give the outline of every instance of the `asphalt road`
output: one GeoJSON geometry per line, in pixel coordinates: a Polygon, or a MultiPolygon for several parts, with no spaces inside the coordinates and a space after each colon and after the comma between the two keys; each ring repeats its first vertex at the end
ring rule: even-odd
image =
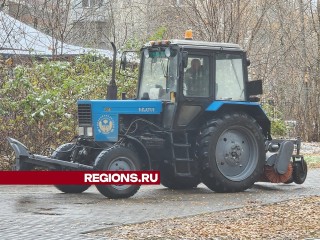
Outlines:
{"type": "Polygon", "coordinates": [[[157,219],[164,219],[174,217],[180,217],[241,207],[254,204],[264,204],[307,196],[320,195],[320,169],[309,170],[307,181],[303,185],[289,184],[291,185],[280,184],[258,183],[251,189],[241,193],[227,194],[214,193],[201,184],[197,189],[185,191],[175,191],[167,189],[162,186],[144,186],[133,198],[118,200],[107,199],[98,193],[94,186],[82,194],[62,194],[52,186],[0,186],[0,239],[22,239],[26,240],[43,239],[103,239],[99,236],[95,237],[89,233],[101,229],[118,225],[141,222],[157,219]]]}

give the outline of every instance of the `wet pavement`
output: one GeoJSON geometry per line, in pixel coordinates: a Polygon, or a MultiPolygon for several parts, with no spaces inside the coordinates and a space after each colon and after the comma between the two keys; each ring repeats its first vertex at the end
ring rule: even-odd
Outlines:
{"type": "Polygon", "coordinates": [[[167,189],[162,186],[143,186],[134,197],[128,199],[116,200],[107,199],[98,193],[94,186],[82,194],[62,194],[52,186],[0,186],[0,239],[20,239],[29,240],[38,239],[109,239],[89,234],[97,230],[124,224],[134,223],[157,219],[164,219],[174,217],[180,217],[241,207],[256,204],[264,204],[307,196],[320,195],[320,169],[314,169],[309,171],[307,180],[303,185],[258,183],[251,189],[241,193],[228,194],[214,193],[201,184],[198,189],[183,191],[175,191],[167,189]]]}

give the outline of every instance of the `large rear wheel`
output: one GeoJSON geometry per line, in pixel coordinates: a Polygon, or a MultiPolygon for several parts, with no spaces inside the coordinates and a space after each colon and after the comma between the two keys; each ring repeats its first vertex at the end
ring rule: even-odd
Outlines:
{"type": "MultiPolygon", "coordinates": [[[[115,146],[111,148],[103,151],[97,156],[96,162],[96,169],[100,171],[100,170],[107,171],[136,171],[141,170],[141,164],[139,159],[137,155],[134,151],[129,148],[122,146],[115,146]]],[[[95,185],[100,193],[109,198],[115,199],[122,198],[128,198],[134,195],[139,189],[141,185],[100,185],[95,185]]]]}
{"type": "MultiPolygon", "coordinates": [[[[70,161],[71,155],[73,151],[75,144],[71,143],[66,143],[57,148],[52,155],[51,158],[57,159],[65,161],[70,161]]],[[[65,193],[81,193],[88,189],[91,186],[89,185],[55,185],[56,188],[61,191],[65,193]]],[[[58,169],[56,170],[60,170],[62,169],[58,169]]]]}
{"type": "Polygon", "coordinates": [[[235,113],[231,114],[226,114],[219,118],[213,119],[206,124],[200,133],[198,141],[198,149],[197,153],[202,165],[202,179],[204,184],[209,188],[217,192],[236,192],[243,191],[251,187],[260,177],[263,171],[265,160],[265,153],[264,138],[260,127],[254,119],[246,114],[242,113],[235,113]]]}

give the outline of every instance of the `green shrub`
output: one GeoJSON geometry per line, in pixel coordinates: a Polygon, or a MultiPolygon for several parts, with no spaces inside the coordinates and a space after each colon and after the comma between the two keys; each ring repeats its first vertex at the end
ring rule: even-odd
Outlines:
{"type": "Polygon", "coordinates": [[[269,104],[263,104],[263,108],[267,115],[271,121],[271,135],[274,136],[283,137],[286,135],[287,131],[285,123],[283,119],[282,118],[282,113],[279,111],[275,109],[275,107],[269,104]]]}
{"type": "MultiPolygon", "coordinates": [[[[93,55],[85,55],[74,59],[70,62],[54,61],[35,62],[29,66],[17,66],[11,70],[14,74],[4,74],[9,72],[9,69],[0,68],[3,81],[0,85],[0,149],[0,154],[5,155],[12,153],[5,139],[8,136],[16,138],[24,143],[34,152],[40,153],[48,147],[55,148],[62,143],[69,142],[77,134],[76,130],[77,122],[77,105],[76,103],[78,99],[105,99],[106,93],[107,85],[111,79],[111,60],[93,55]]],[[[136,78],[132,79],[127,79],[117,72],[116,79],[120,96],[121,92],[126,92],[129,98],[134,96],[137,82],[136,78]]],[[[132,69],[137,77],[137,69],[132,69]]]]}

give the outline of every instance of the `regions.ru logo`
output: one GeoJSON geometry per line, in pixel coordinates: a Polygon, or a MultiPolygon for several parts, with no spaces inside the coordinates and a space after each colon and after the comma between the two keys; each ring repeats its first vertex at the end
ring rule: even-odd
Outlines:
{"type": "Polygon", "coordinates": [[[103,134],[108,134],[114,131],[115,122],[114,121],[112,117],[108,115],[104,115],[100,117],[97,123],[98,129],[99,132],[103,134]]]}

